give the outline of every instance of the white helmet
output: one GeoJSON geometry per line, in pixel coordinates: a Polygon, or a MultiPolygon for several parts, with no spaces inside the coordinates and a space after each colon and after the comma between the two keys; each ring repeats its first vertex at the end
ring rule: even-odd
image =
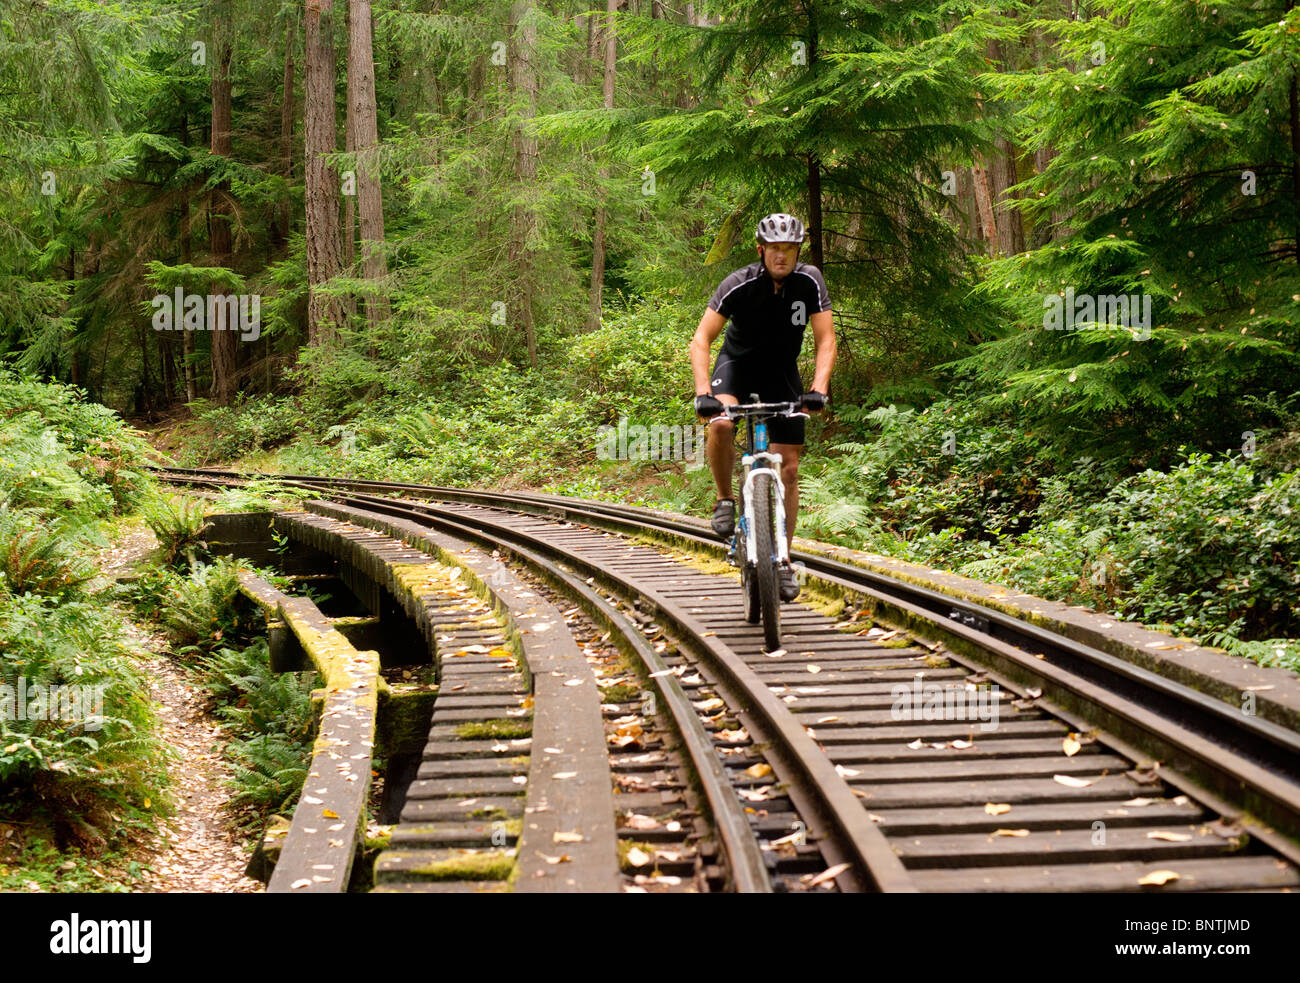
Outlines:
{"type": "Polygon", "coordinates": [[[806,237],[803,224],[799,219],[792,215],[784,213],[774,213],[764,217],[759,221],[756,232],[756,239],[761,243],[785,242],[794,243],[802,243],[806,237]]]}

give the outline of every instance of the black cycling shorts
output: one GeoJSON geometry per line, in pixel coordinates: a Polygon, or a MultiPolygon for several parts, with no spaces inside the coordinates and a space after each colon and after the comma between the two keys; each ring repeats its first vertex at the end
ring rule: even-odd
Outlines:
{"type": "MultiPolygon", "coordinates": [[[[792,366],[787,374],[750,371],[748,366],[721,353],[710,378],[712,394],[723,394],[734,396],[741,404],[755,402],[751,394],[758,394],[758,402],[779,402],[797,400],[804,391],[801,378],[796,368],[792,366]]],[[[806,419],[802,417],[793,418],[773,417],[767,421],[770,442],[797,445],[804,445],[806,419]]]]}

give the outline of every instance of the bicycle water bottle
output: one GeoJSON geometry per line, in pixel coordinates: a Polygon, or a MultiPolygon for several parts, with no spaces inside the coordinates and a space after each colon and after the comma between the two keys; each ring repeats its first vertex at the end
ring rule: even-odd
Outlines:
{"type": "Polygon", "coordinates": [[[768,449],[768,430],[765,423],[756,423],[754,430],[754,446],[756,452],[766,452],[768,449]]]}

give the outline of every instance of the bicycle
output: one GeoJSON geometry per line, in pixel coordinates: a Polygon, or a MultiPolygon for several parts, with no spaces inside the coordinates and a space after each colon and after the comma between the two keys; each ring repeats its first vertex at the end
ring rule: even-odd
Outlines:
{"type": "Polygon", "coordinates": [[[738,501],[736,526],[727,559],[740,569],[745,620],[753,625],[762,620],[767,650],[772,651],[780,648],[780,607],[778,566],[789,561],[785,519],[785,491],[780,477],[781,455],[770,451],[766,421],[774,417],[806,417],[800,401],[765,403],[757,402],[725,407],[724,416],[733,421],[743,418],[746,423],[746,453],[742,456],[743,479],[738,501]]]}

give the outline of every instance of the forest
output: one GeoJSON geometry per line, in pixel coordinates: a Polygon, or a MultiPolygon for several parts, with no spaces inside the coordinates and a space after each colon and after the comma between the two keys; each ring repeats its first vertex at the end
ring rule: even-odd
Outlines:
{"type": "MultiPolygon", "coordinates": [[[[1292,0],[708,0],[516,0],[2,0],[0,25],[0,658],[54,666],[78,658],[118,673],[114,620],[81,557],[141,513],[167,542],[187,521],[144,469],[157,462],[550,491],[707,515],[715,496],[707,470],[685,453],[629,453],[629,427],[696,427],[687,346],[712,292],[727,273],[755,261],[754,224],[771,211],[799,215],[809,232],[799,258],[825,275],[839,350],[827,412],[811,424],[801,479],[800,535],[941,568],[1144,623],[1269,664],[1300,668],[1300,16],[1292,0]]],[[[129,602],[165,611],[180,639],[210,649],[185,606],[218,586],[174,571],[137,587],[129,602]]],[[[108,709],[132,809],[155,780],[133,744],[147,708],[135,696],[108,709]]],[[[0,750],[0,776],[50,771],[52,747],[0,750]]],[[[86,749],[54,763],[95,782],[86,749]]]]}

